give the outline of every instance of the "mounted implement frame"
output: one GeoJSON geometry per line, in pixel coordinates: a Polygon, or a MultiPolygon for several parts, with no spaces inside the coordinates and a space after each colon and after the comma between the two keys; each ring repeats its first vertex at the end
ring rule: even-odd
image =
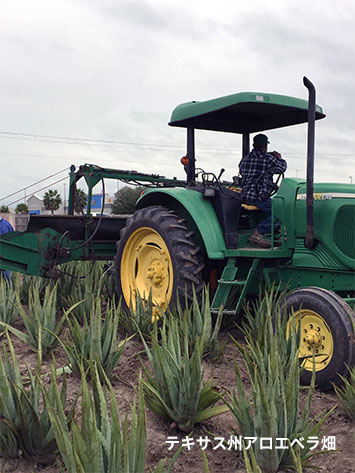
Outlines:
{"type": "Polygon", "coordinates": [[[0,240],[0,269],[18,272],[56,279],[60,277],[61,273],[59,265],[72,260],[113,260],[116,253],[116,243],[120,237],[120,232],[125,225],[127,217],[123,215],[108,217],[91,215],[91,204],[93,188],[105,179],[112,179],[130,183],[160,187],[179,186],[185,183],[176,179],[169,179],[159,175],[139,173],[135,171],[126,171],[104,168],[90,164],[81,165],[77,171],[75,167],[71,165],[69,179],[69,215],[31,215],[28,227],[26,232],[17,232],[1,235],[0,240]],[[79,215],[74,215],[74,201],[77,182],[83,178],[88,185],[88,203],[85,214],[79,215]]]}

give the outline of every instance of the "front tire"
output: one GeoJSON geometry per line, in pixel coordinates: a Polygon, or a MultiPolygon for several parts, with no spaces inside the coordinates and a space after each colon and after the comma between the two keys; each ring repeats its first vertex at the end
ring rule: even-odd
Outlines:
{"type": "Polygon", "coordinates": [[[337,385],[342,384],[339,375],[346,376],[347,372],[346,365],[351,366],[355,360],[354,329],[352,323],[354,319],[354,312],[337,294],[331,291],[316,287],[309,287],[295,290],[286,297],[287,314],[295,313],[296,325],[300,324],[300,349],[299,354],[300,358],[305,358],[303,365],[304,370],[301,375],[301,384],[309,385],[312,377],[313,363],[313,349],[315,353],[315,363],[316,385],[323,390],[328,390],[333,387],[333,383],[337,385]]]}
{"type": "Polygon", "coordinates": [[[201,292],[204,282],[202,278],[203,262],[201,249],[193,242],[193,232],[188,230],[184,220],[180,219],[176,213],[161,206],[150,206],[137,211],[127,221],[125,228],[121,230],[121,237],[117,245],[117,253],[115,258],[117,287],[118,294],[123,296],[123,303],[129,308],[130,300],[134,304],[135,293],[138,292],[141,297],[148,298],[151,291],[153,304],[165,310],[175,302],[177,297],[183,302],[186,294],[188,300],[192,300],[193,286],[197,294],[201,292]]]}

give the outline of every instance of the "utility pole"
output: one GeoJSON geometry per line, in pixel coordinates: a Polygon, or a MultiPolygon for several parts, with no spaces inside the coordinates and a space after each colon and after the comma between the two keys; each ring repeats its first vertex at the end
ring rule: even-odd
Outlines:
{"type": "Polygon", "coordinates": [[[63,213],[66,214],[66,183],[63,184],[64,188],[63,201],[63,213]]]}
{"type": "Polygon", "coordinates": [[[352,179],[352,176],[349,176],[350,181],[351,185],[353,183],[352,179]]]}

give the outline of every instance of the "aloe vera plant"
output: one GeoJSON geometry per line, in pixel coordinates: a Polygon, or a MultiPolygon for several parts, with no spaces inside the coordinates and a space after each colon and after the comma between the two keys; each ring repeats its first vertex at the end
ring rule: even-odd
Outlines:
{"type": "MultiPolygon", "coordinates": [[[[18,293],[17,287],[9,284],[5,278],[0,277],[0,322],[2,322],[10,325],[15,321],[19,314],[15,304],[16,297],[18,293]]],[[[0,325],[0,334],[2,333],[3,329],[0,325]]]]}
{"type": "Polygon", "coordinates": [[[87,274],[84,273],[84,268],[79,266],[81,269],[76,271],[76,277],[72,281],[71,287],[68,294],[66,296],[66,303],[65,305],[69,307],[78,301],[83,301],[74,309],[73,313],[79,322],[81,323],[89,317],[93,302],[96,298],[100,298],[102,282],[97,270],[97,268],[90,270],[87,266],[86,268],[87,274]]]}
{"type": "MultiPolygon", "coordinates": [[[[281,310],[280,303],[270,305],[270,295],[266,295],[267,301],[263,300],[254,313],[254,317],[261,317],[261,325],[264,329],[255,340],[252,331],[246,333],[246,346],[234,341],[244,360],[251,386],[251,392],[249,396],[243,385],[239,367],[235,362],[236,382],[236,388],[225,401],[229,408],[236,422],[238,433],[245,437],[264,437],[271,438],[275,446],[276,438],[287,438],[291,442],[296,438],[302,437],[306,439],[311,436],[319,436],[324,421],[331,411],[315,419],[310,418],[310,406],[314,390],[314,375],[305,405],[300,414],[299,401],[300,388],[299,383],[298,335],[296,330],[287,330],[287,325],[281,323],[281,310]],[[275,328],[270,311],[271,306],[277,321],[275,328]]],[[[257,464],[263,471],[276,472],[280,466],[287,467],[294,467],[294,457],[305,466],[311,466],[309,461],[315,453],[310,450],[310,445],[306,443],[304,449],[292,453],[290,449],[261,449],[258,442],[254,446],[254,451],[257,464]]]]}
{"type": "MultiPolygon", "coordinates": [[[[57,406],[53,405],[51,400],[45,393],[45,399],[62,459],[67,470],[72,473],[143,473],[145,469],[146,439],[146,421],[144,407],[143,389],[140,383],[138,399],[138,409],[135,400],[131,408],[131,420],[129,425],[128,416],[121,420],[113,390],[104,372],[100,376],[96,363],[91,363],[90,367],[92,383],[92,396],[90,393],[83,367],[81,369],[82,403],[80,426],[76,421],[72,422],[70,430],[66,423],[64,409],[60,403],[58,390],[56,390],[57,406]],[[100,381],[103,376],[105,380],[104,384],[100,381]]],[[[163,459],[156,468],[155,473],[169,473],[178,455],[179,451],[166,468],[163,459]]],[[[52,380],[56,374],[52,372],[52,380]]]]}
{"type": "Polygon", "coordinates": [[[103,277],[102,278],[102,288],[101,293],[103,297],[107,300],[115,300],[117,297],[116,289],[115,266],[114,264],[105,263],[101,267],[103,277]]]}
{"type": "MultiPolygon", "coordinates": [[[[79,300],[84,300],[88,297],[95,297],[101,285],[100,279],[101,279],[105,270],[105,266],[103,262],[71,261],[58,266],[59,271],[61,272],[60,283],[58,287],[58,305],[61,307],[67,308],[71,306],[79,300]]],[[[91,302],[90,302],[85,313],[84,309],[84,305],[76,308],[75,313],[79,321],[89,312],[91,302]]]]}
{"type": "MultiPolygon", "coordinates": [[[[347,415],[353,420],[355,419],[355,366],[351,367],[347,366],[348,373],[348,377],[340,376],[343,382],[343,384],[339,387],[334,384],[334,389],[347,415]]],[[[351,320],[354,332],[355,332],[355,321],[352,317],[351,320]]]]}
{"type": "Polygon", "coordinates": [[[190,354],[187,331],[184,335],[183,343],[180,342],[180,327],[178,321],[171,317],[163,320],[163,324],[158,336],[158,326],[154,325],[151,350],[142,335],[142,339],[152,370],[153,374],[143,365],[146,378],[143,382],[146,401],[148,405],[155,413],[161,417],[175,421],[180,429],[187,432],[192,431],[196,423],[200,422],[227,411],[226,406],[216,404],[220,397],[219,392],[213,386],[213,379],[203,382],[202,356],[203,352],[203,338],[196,342],[194,352],[190,354]]]}
{"type": "Polygon", "coordinates": [[[288,364],[299,346],[300,334],[296,326],[287,316],[285,311],[286,307],[284,303],[287,290],[281,291],[273,286],[268,291],[260,292],[258,298],[250,304],[248,303],[244,308],[246,323],[243,323],[241,329],[247,341],[251,341],[252,345],[256,347],[267,354],[273,339],[277,338],[277,345],[286,370],[288,364]],[[294,336],[288,336],[288,332],[294,330],[294,336]]]}
{"type": "MultiPolygon", "coordinates": [[[[44,392],[55,408],[59,399],[61,406],[66,407],[66,380],[64,376],[61,392],[57,400],[53,382],[45,389],[39,378],[40,357],[38,358],[37,371],[35,374],[27,367],[25,376],[21,375],[16,357],[10,337],[6,333],[9,355],[4,344],[3,349],[3,355],[0,355],[0,456],[15,458],[21,454],[28,459],[43,463],[54,462],[57,451],[57,445],[49,418],[48,411],[42,401],[44,392]]],[[[63,418],[66,423],[70,422],[74,413],[75,402],[69,413],[63,418]]]]}
{"type": "Polygon", "coordinates": [[[150,338],[152,333],[155,317],[153,315],[155,311],[160,310],[153,304],[151,291],[148,298],[141,297],[138,291],[135,291],[133,301],[131,297],[129,310],[119,310],[119,322],[125,333],[132,335],[138,334],[140,332],[145,338],[150,338]]]}
{"type": "Polygon", "coordinates": [[[11,282],[14,287],[18,288],[19,292],[19,299],[22,304],[28,305],[29,301],[29,295],[32,287],[35,285],[41,297],[43,297],[46,285],[47,286],[53,287],[53,281],[46,278],[31,275],[27,275],[18,273],[11,273],[11,282]]]}
{"type": "Polygon", "coordinates": [[[256,461],[255,454],[253,449],[247,450],[246,449],[244,443],[243,444],[243,456],[246,469],[246,473],[262,473],[262,471],[258,465],[256,461]]]}
{"type": "Polygon", "coordinates": [[[65,315],[57,322],[57,284],[52,290],[48,285],[45,290],[43,302],[41,300],[39,292],[38,284],[34,284],[30,289],[29,300],[29,313],[28,315],[17,297],[16,307],[24,323],[25,327],[26,333],[16,329],[6,324],[1,324],[16,336],[26,343],[35,351],[40,351],[42,356],[46,356],[58,346],[58,337],[62,329],[65,319],[65,315]]]}
{"type": "Polygon", "coordinates": [[[102,321],[102,300],[98,297],[92,302],[88,320],[84,318],[82,327],[75,317],[70,318],[66,316],[67,323],[69,330],[71,340],[67,339],[65,343],[57,337],[68,357],[74,376],[81,376],[81,366],[83,365],[86,371],[92,359],[101,365],[106,375],[110,378],[124,350],[127,339],[120,342],[118,340],[118,327],[119,321],[118,314],[120,309],[116,309],[113,303],[108,303],[105,314],[104,321],[102,321]]]}
{"type": "MultiPolygon", "coordinates": [[[[60,283],[58,286],[57,295],[58,305],[61,307],[69,307],[68,297],[73,293],[73,291],[77,284],[84,284],[84,280],[80,279],[84,272],[84,267],[86,268],[87,264],[86,262],[76,261],[70,261],[59,266],[61,273],[60,279],[60,283]]],[[[76,302],[83,299],[79,298],[74,302],[76,302]]]]}
{"type": "Polygon", "coordinates": [[[214,323],[210,307],[209,290],[206,286],[202,292],[200,303],[194,290],[192,302],[190,306],[186,303],[183,309],[178,298],[176,307],[168,313],[169,317],[177,319],[180,325],[180,335],[182,344],[185,331],[187,332],[190,351],[193,351],[196,340],[203,340],[203,356],[207,355],[212,359],[221,356],[227,343],[218,341],[218,335],[220,330],[222,319],[223,308],[221,308],[214,323]]]}
{"type": "Polygon", "coordinates": [[[348,378],[341,376],[343,383],[341,386],[334,385],[334,389],[346,413],[351,419],[355,420],[355,366],[351,367],[347,367],[349,375],[348,378]]]}
{"type": "Polygon", "coordinates": [[[113,277],[110,272],[110,268],[102,263],[97,262],[89,266],[87,262],[80,262],[75,268],[70,266],[68,270],[63,270],[64,274],[61,280],[64,279],[65,289],[61,289],[61,297],[65,307],[69,307],[79,300],[83,302],[74,309],[74,314],[80,323],[87,318],[90,312],[93,300],[100,298],[107,301],[111,301],[116,300],[113,284],[113,277]]]}

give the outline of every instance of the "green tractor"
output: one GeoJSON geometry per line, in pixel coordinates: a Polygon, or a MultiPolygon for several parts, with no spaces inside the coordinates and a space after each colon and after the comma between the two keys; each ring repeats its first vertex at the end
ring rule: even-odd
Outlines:
{"type": "Polygon", "coordinates": [[[355,361],[354,325],[355,277],[354,227],[355,217],[355,184],[313,184],[314,121],[326,117],[315,101],[315,88],[306,77],[304,82],[309,91],[308,101],[286,96],[260,93],[240,93],[202,102],[191,102],[180,105],[174,110],[169,125],[187,128],[187,154],[182,160],[186,173],[186,181],[128,171],[113,170],[91,165],[80,166],[79,170],[70,169],[69,216],[32,216],[27,232],[0,236],[0,268],[55,278],[60,276],[60,263],[76,259],[115,259],[117,290],[127,306],[136,290],[142,296],[152,294],[153,303],[165,310],[179,299],[191,298],[194,290],[198,295],[207,282],[213,295],[211,309],[217,313],[222,305],[225,316],[238,316],[245,300],[257,295],[261,288],[278,287],[289,290],[286,301],[288,314],[294,311],[301,333],[300,357],[307,357],[301,381],[309,384],[314,360],[309,356],[315,351],[316,383],[322,390],[331,388],[355,361]],[[307,180],[296,178],[284,178],[273,198],[272,212],[281,224],[281,246],[276,246],[274,231],[270,232],[271,249],[249,247],[248,241],[262,215],[259,211],[244,204],[238,191],[238,182],[226,183],[218,176],[195,167],[195,129],[209,130],[242,134],[242,156],[249,152],[250,134],[308,122],[307,180]],[[136,204],[136,212],[130,217],[91,217],[89,203],[86,218],[73,215],[76,184],[83,177],[88,185],[90,203],[93,187],[107,178],[149,185],[136,204]]]}
{"type": "Polygon", "coordinates": [[[354,302],[355,278],[354,224],[355,220],[355,186],[348,184],[313,184],[314,121],[325,117],[320,107],[315,105],[315,88],[305,77],[305,84],[309,89],[309,102],[291,97],[258,93],[241,93],[203,102],[192,102],[179,105],[173,112],[169,125],[187,128],[187,154],[183,161],[188,179],[184,187],[148,189],[137,203],[137,210],[121,232],[116,259],[118,292],[128,301],[133,287],[142,294],[151,291],[155,302],[165,309],[177,297],[183,299],[186,289],[191,298],[193,286],[197,294],[207,281],[215,290],[211,309],[217,312],[223,303],[225,314],[236,316],[240,311],[245,298],[258,294],[259,287],[279,286],[290,290],[287,300],[288,314],[294,309],[297,322],[301,323],[301,341],[300,356],[307,357],[303,379],[306,383],[310,381],[313,363],[311,355],[315,349],[316,378],[318,386],[328,389],[345,371],[344,363],[351,365],[355,360],[354,327],[354,313],[349,304],[354,302]],[[221,182],[220,177],[195,167],[194,129],[200,129],[242,134],[243,156],[249,152],[250,133],[308,122],[308,142],[307,181],[295,178],[284,178],[273,198],[273,212],[280,222],[282,231],[282,245],[275,248],[273,230],[271,236],[272,248],[267,250],[248,247],[248,239],[255,229],[261,212],[243,204],[239,193],[230,185],[221,182]]]}

